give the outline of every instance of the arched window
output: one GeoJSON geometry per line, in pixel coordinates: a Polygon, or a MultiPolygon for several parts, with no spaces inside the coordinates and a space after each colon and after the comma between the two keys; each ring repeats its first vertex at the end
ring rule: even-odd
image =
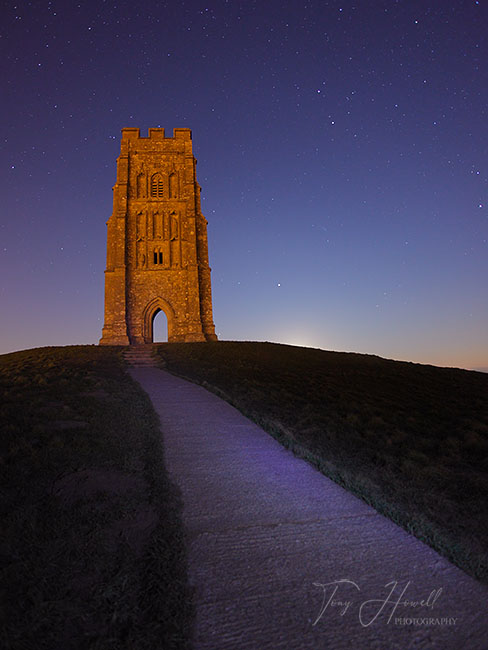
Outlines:
{"type": "Polygon", "coordinates": [[[156,265],[163,265],[163,253],[161,249],[162,248],[155,248],[153,254],[153,263],[156,265]]]}
{"type": "Polygon", "coordinates": [[[169,197],[172,198],[177,198],[178,194],[178,179],[177,174],[174,172],[170,174],[169,179],[169,197]]]}
{"type": "Polygon", "coordinates": [[[170,216],[170,239],[173,240],[177,240],[179,235],[179,223],[177,214],[173,211],[170,216]]]}
{"type": "Polygon", "coordinates": [[[161,175],[158,173],[151,176],[151,198],[163,198],[163,180],[161,175]]]}
{"type": "Polygon", "coordinates": [[[137,177],[137,197],[140,198],[144,198],[145,194],[145,175],[141,172],[137,177]]]}

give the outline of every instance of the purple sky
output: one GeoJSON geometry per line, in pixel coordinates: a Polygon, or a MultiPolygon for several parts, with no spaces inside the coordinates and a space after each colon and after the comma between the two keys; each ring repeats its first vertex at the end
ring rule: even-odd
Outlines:
{"type": "Polygon", "coordinates": [[[0,352],[52,344],[97,343],[102,329],[106,231],[122,127],[164,127],[170,136],[174,127],[191,127],[208,229],[216,330],[222,339],[271,340],[330,349],[372,353],[391,358],[462,367],[488,367],[488,46],[488,9],[485,1],[281,2],[271,1],[157,2],[39,2],[3,3],[0,28],[2,90],[1,312],[0,352]]]}

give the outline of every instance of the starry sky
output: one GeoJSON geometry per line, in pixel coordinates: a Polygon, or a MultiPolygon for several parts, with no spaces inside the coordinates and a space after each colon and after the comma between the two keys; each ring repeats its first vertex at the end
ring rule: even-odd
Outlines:
{"type": "Polygon", "coordinates": [[[334,350],[354,351],[437,365],[488,369],[488,3],[484,0],[397,0],[344,2],[253,0],[155,2],[155,0],[2,2],[0,29],[1,118],[0,295],[1,314],[0,352],[54,344],[98,343],[102,330],[106,235],[122,127],[136,126],[145,137],[148,127],[191,128],[208,230],[216,331],[221,339],[275,341],[334,350]]]}

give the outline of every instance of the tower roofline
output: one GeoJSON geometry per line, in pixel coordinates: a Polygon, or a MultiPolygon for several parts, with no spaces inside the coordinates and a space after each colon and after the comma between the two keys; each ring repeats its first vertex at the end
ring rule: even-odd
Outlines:
{"type": "Polygon", "coordinates": [[[160,127],[154,128],[149,128],[147,137],[141,137],[140,132],[140,128],[136,127],[126,127],[121,129],[122,135],[122,140],[136,140],[140,139],[159,140],[165,139],[190,140],[192,139],[192,133],[190,128],[173,128],[173,136],[169,137],[165,137],[165,129],[160,127]]]}

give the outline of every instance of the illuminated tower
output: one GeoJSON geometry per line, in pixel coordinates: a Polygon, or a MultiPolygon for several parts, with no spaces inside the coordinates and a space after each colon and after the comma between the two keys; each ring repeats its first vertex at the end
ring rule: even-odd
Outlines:
{"type": "Polygon", "coordinates": [[[200,188],[196,179],[196,160],[193,155],[191,129],[174,129],[173,137],[166,138],[162,128],[150,128],[148,137],[140,137],[140,128],[123,128],[122,133],[121,152],[117,162],[117,179],[113,191],[113,212],[107,223],[107,267],[105,273],[105,320],[100,345],[120,345],[149,343],[153,342],[153,320],[161,309],[167,317],[169,342],[217,340],[212,312],[210,268],[208,262],[207,222],[201,212],[200,201],[200,188]]]}

